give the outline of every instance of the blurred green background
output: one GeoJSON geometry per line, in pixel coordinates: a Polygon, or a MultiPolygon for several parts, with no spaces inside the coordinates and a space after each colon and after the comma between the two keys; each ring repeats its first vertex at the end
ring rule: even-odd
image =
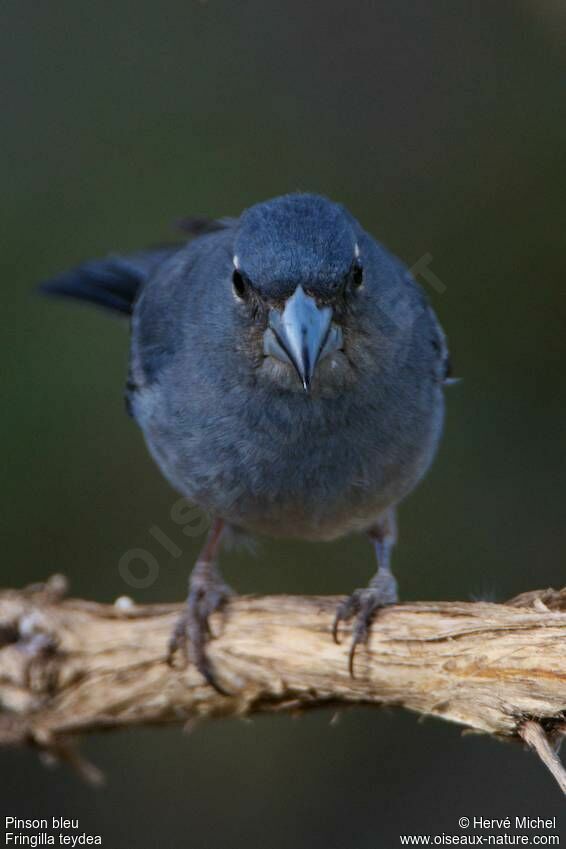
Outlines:
{"type": "MultiPolygon", "coordinates": [[[[49,3],[9,0],[2,5],[2,155],[0,160],[2,281],[3,585],[19,586],[59,570],[68,576],[73,594],[107,601],[127,592],[141,602],[182,599],[200,538],[186,539],[168,514],[176,498],[153,464],[122,402],[128,343],[126,326],[80,306],[45,301],[32,294],[36,282],[88,257],[169,239],[173,220],[187,214],[229,215],[260,199],[295,189],[319,191],[345,203],[370,230],[411,265],[425,255],[446,290],[439,294],[423,281],[448,334],[460,385],[450,390],[446,434],[434,469],[401,511],[401,539],[394,561],[404,599],[491,597],[502,600],[521,591],[565,583],[566,305],[564,295],[566,76],[566,11],[559,2],[353,2],[281,0],[49,3]],[[126,586],[117,566],[124,551],[146,548],[159,560],[159,579],[143,590],[126,586]],[[184,549],[180,561],[165,555],[149,531],[156,525],[184,549]]],[[[459,833],[458,816],[555,815],[564,808],[560,792],[532,754],[482,738],[462,738],[458,728],[397,712],[350,710],[331,728],[329,714],[210,723],[186,738],[178,729],[99,735],[84,742],[87,754],[108,773],[107,789],[95,793],[63,769],[49,773],[31,752],[1,752],[2,802],[6,815],[79,817],[82,829],[104,835],[104,846],[278,847],[394,847],[401,832],[459,833]]],[[[328,545],[263,543],[257,556],[228,552],[223,559],[225,576],[239,591],[344,593],[366,582],[373,569],[372,552],[361,538],[328,545]]]]}

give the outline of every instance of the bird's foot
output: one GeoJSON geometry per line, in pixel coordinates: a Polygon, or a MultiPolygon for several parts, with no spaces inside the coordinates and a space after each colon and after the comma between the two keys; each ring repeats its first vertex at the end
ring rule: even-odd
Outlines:
{"type": "Polygon", "coordinates": [[[348,659],[348,666],[350,674],[354,678],[354,662],[357,645],[367,643],[372,622],[378,610],[384,607],[392,605],[398,602],[397,582],[391,572],[382,570],[375,576],[369,587],[355,590],[348,598],[338,604],[332,629],[333,637],[336,643],[340,642],[338,638],[338,629],[340,622],[348,622],[355,618],[348,659]]]}
{"type": "Polygon", "coordinates": [[[208,683],[223,695],[230,695],[217,681],[213,669],[206,652],[206,643],[214,636],[211,631],[209,619],[212,614],[220,610],[235,592],[224,582],[216,569],[211,568],[211,564],[197,563],[190,579],[189,592],[184,610],[177,621],[170,638],[167,661],[172,666],[175,655],[179,650],[187,664],[189,661],[189,645],[191,658],[198,669],[208,683]]]}

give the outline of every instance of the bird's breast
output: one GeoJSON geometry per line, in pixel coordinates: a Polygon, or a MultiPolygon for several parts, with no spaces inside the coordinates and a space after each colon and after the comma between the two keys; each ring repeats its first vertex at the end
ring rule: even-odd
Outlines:
{"type": "Polygon", "coordinates": [[[135,413],[157,464],[176,489],[208,511],[250,531],[274,536],[329,540],[349,532],[368,528],[379,514],[408,494],[429,466],[441,428],[442,406],[440,396],[420,400],[413,392],[408,403],[390,403],[386,392],[367,397],[315,398],[295,393],[244,392],[241,388],[213,398],[196,390],[183,408],[167,406],[171,394],[154,385],[145,399],[140,399],[135,413]]]}

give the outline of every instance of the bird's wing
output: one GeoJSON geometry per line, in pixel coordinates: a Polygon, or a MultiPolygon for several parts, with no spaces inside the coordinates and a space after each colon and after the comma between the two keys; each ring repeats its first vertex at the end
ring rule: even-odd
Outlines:
{"type": "Polygon", "coordinates": [[[457,383],[460,379],[453,377],[452,364],[446,336],[432,308],[428,306],[433,332],[433,346],[438,353],[438,375],[440,382],[446,385],[457,383]]]}
{"type": "Polygon", "coordinates": [[[407,284],[411,286],[424,316],[428,318],[428,326],[432,332],[430,340],[433,347],[437,354],[434,367],[434,376],[440,383],[447,385],[458,383],[460,378],[453,378],[452,364],[446,336],[430,303],[426,294],[415,278],[411,270],[397,257],[382,246],[380,246],[407,284]]]}

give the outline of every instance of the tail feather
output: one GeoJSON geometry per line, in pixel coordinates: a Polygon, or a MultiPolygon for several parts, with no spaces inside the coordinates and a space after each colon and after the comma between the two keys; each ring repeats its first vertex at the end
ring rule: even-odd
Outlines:
{"type": "Polygon", "coordinates": [[[140,283],[138,277],[120,268],[115,268],[102,262],[88,262],[40,285],[40,291],[46,294],[75,299],[93,303],[99,306],[125,314],[130,314],[140,283]]]}
{"type": "MultiPolygon", "coordinates": [[[[184,244],[174,244],[161,246],[129,255],[112,255],[104,259],[88,261],[41,284],[39,290],[45,294],[70,298],[92,303],[100,307],[126,315],[130,315],[141,287],[160,265],[182,249],[184,244]]],[[[179,222],[179,228],[189,237],[189,241],[231,226],[234,219],[222,219],[186,218],[179,222]]]]}
{"type": "Polygon", "coordinates": [[[180,244],[142,252],[129,256],[111,256],[105,259],[88,261],[41,284],[39,288],[41,292],[50,295],[70,298],[92,303],[100,307],[126,315],[130,315],[139,290],[145,281],[156,269],[159,265],[179,250],[180,244]]]}

